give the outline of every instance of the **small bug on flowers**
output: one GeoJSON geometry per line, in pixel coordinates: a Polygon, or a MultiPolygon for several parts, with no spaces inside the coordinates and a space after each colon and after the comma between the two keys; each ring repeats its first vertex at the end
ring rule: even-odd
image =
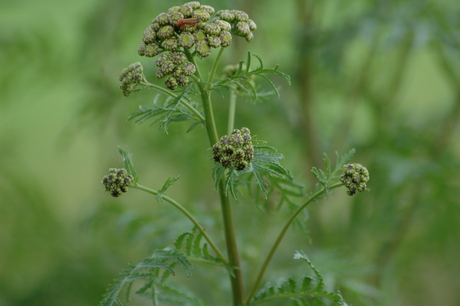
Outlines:
{"type": "Polygon", "coordinates": [[[177,22],[176,27],[178,27],[182,28],[186,25],[192,25],[192,26],[202,22],[203,21],[197,18],[188,18],[186,19],[182,19],[177,22]]]}

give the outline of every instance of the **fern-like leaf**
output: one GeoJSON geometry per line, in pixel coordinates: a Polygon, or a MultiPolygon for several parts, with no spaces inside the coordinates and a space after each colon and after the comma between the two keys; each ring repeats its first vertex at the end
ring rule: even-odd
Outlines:
{"type": "Polygon", "coordinates": [[[345,154],[341,156],[336,152],[336,162],[334,168],[332,168],[331,162],[327,154],[324,154],[323,160],[324,162],[324,170],[313,167],[311,171],[315,177],[319,182],[326,190],[327,194],[330,195],[332,191],[328,189],[327,186],[338,181],[340,179],[340,175],[343,170],[342,166],[350,160],[355,153],[355,149],[351,149],[350,151],[345,154]]]}
{"type": "Polygon", "coordinates": [[[212,85],[212,89],[217,89],[221,87],[227,88],[231,90],[237,89],[242,92],[251,93],[254,100],[256,102],[259,96],[251,80],[251,76],[256,76],[260,77],[265,80],[272,89],[272,91],[279,99],[280,95],[279,92],[272,80],[265,75],[272,74],[280,76],[286,80],[290,85],[290,76],[282,72],[278,71],[278,65],[274,68],[264,68],[263,62],[259,55],[248,52],[247,58],[246,62],[242,61],[239,63],[239,67],[233,76],[224,79],[213,84],[212,85]],[[251,69],[251,60],[253,57],[257,59],[259,63],[258,67],[252,70],[251,69]]]}
{"type": "Polygon", "coordinates": [[[194,110],[199,113],[199,103],[194,103],[188,99],[187,94],[192,91],[191,87],[189,86],[181,92],[176,98],[167,97],[165,101],[161,107],[158,102],[160,95],[157,95],[151,108],[145,108],[140,106],[138,111],[131,114],[128,118],[128,120],[133,120],[139,124],[149,120],[153,120],[151,124],[152,125],[159,123],[159,128],[168,133],[169,125],[174,122],[179,122],[191,120],[194,121],[187,131],[189,132],[201,122],[200,118],[198,118],[196,114],[179,102],[182,100],[187,102],[189,106],[193,107],[194,110]]]}
{"type": "Polygon", "coordinates": [[[154,286],[157,284],[162,284],[166,279],[165,277],[161,277],[162,272],[166,275],[176,274],[173,268],[178,264],[186,271],[187,275],[190,275],[192,266],[185,255],[174,248],[164,248],[166,249],[156,250],[151,257],[145,259],[125,272],[121,274],[121,278],[115,281],[115,284],[108,289],[101,302],[100,305],[106,306],[117,305],[123,305],[118,295],[126,284],[126,294],[129,298],[132,283],[138,280],[142,280],[145,282],[139,292],[144,293],[150,290],[154,290],[154,286]]]}
{"type": "Polygon", "coordinates": [[[329,301],[338,306],[348,306],[339,292],[330,292],[326,291],[323,277],[315,267],[314,267],[305,254],[298,252],[294,255],[294,259],[300,259],[305,261],[314,272],[315,276],[305,276],[299,279],[288,278],[281,281],[275,285],[269,286],[261,290],[253,299],[250,303],[259,304],[270,301],[277,300],[289,300],[292,305],[327,305],[325,301],[329,301]]]}

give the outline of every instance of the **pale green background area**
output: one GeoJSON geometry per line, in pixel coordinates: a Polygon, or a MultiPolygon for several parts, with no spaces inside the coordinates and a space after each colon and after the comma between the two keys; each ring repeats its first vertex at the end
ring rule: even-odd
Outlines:
{"type": "MultiPolygon", "coordinates": [[[[246,127],[285,155],[284,165],[311,191],[313,182],[309,169],[326,151],[332,158],[336,150],[342,153],[354,147],[359,151],[352,161],[365,164],[371,173],[370,192],[350,198],[339,189],[330,198],[311,206],[308,223],[309,237],[298,229],[290,232],[266,277],[274,280],[310,270],[291,258],[296,250],[306,251],[329,284],[339,286],[350,305],[456,305],[460,302],[459,227],[459,139],[458,113],[453,113],[455,103],[460,103],[460,84],[451,85],[430,42],[432,21],[410,13],[417,10],[415,3],[425,3],[424,16],[431,16],[431,1],[380,1],[386,26],[380,35],[390,37],[379,44],[366,79],[370,83],[352,99],[347,95],[371,46],[379,20],[360,15],[376,5],[368,1],[332,1],[318,6],[311,31],[325,31],[330,37],[309,47],[300,42],[299,34],[307,31],[297,9],[302,1],[210,1],[216,9],[235,8],[247,11],[258,25],[254,41],[249,46],[239,37],[224,55],[223,65],[244,60],[248,50],[261,56],[267,68],[277,65],[292,77],[292,86],[274,76],[282,96],[258,104],[240,103],[236,125],[246,127]],[[414,45],[406,59],[398,92],[384,123],[380,120],[367,89],[391,90],[392,73],[400,68],[399,59],[403,47],[398,39],[408,23],[418,28],[414,45]],[[300,53],[311,60],[312,118],[303,118],[299,100],[301,88],[297,59],[300,53]],[[455,116],[445,146],[435,148],[438,132],[451,113],[455,116]],[[312,120],[318,140],[313,146],[302,129],[302,120],[312,120]],[[351,111],[355,119],[347,130],[342,130],[341,119],[351,111]],[[388,243],[392,256],[383,264],[376,259],[388,243]],[[357,26],[340,34],[354,20],[357,26]],[[310,153],[315,152],[315,161],[309,160],[310,153]]],[[[124,269],[150,255],[153,250],[171,245],[177,235],[191,228],[191,224],[171,208],[138,191],[132,191],[118,199],[111,199],[100,182],[109,167],[122,167],[116,146],[127,147],[132,153],[143,185],[158,189],[168,177],[181,175],[180,180],[167,192],[198,215],[222,247],[218,202],[210,175],[209,144],[201,126],[186,135],[187,124],[171,125],[168,136],[147,123],[139,126],[125,119],[141,104],[148,106],[156,95],[151,91],[143,91],[126,98],[118,88],[118,74],[131,63],[141,61],[148,77],[154,74],[153,61],[137,56],[137,49],[144,29],[156,15],[182,1],[4,1],[0,2],[0,305],[95,305],[113,279],[124,269]]],[[[259,212],[247,198],[235,206],[240,248],[244,258],[243,271],[251,281],[270,244],[270,236],[275,236],[289,212],[286,208],[277,214],[259,212]]],[[[189,280],[178,275],[177,280],[206,298],[211,305],[228,298],[228,281],[223,271],[198,264],[189,280]]],[[[450,66],[460,80],[459,23],[460,9],[456,1],[438,1],[447,34],[452,32],[457,44],[450,49],[450,66]]],[[[220,134],[225,132],[226,102],[216,93],[215,102],[220,134]]],[[[141,299],[132,305],[143,305],[141,299]]]]}

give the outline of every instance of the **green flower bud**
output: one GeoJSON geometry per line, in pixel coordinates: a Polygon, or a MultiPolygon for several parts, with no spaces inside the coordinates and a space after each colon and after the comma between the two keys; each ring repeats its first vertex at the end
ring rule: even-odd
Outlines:
{"type": "Polygon", "coordinates": [[[244,21],[244,22],[249,20],[249,18],[248,14],[243,11],[238,10],[234,10],[232,11],[235,17],[235,20],[240,21],[244,21]]]}
{"type": "Polygon", "coordinates": [[[251,42],[254,38],[254,36],[252,32],[249,32],[248,34],[243,37],[245,38],[247,42],[251,42]]]}
{"type": "Polygon", "coordinates": [[[185,63],[187,60],[186,55],[182,52],[171,52],[169,56],[173,63],[177,65],[179,65],[185,63]]]}
{"type": "Polygon", "coordinates": [[[178,77],[177,80],[179,86],[186,86],[189,82],[189,78],[186,76],[182,75],[178,77]]]}
{"type": "Polygon", "coordinates": [[[152,28],[151,26],[150,26],[146,28],[143,34],[143,42],[147,44],[154,42],[154,41],[156,38],[156,33],[152,28]]]}
{"type": "Polygon", "coordinates": [[[169,54],[165,53],[161,53],[157,58],[155,62],[155,65],[159,67],[161,67],[162,66],[164,62],[168,61],[172,61],[171,60],[169,56],[169,54]]]}
{"type": "Polygon", "coordinates": [[[231,134],[229,138],[230,138],[230,144],[234,146],[235,147],[239,147],[243,145],[243,138],[241,134],[240,130],[235,129],[231,134]]]}
{"type": "Polygon", "coordinates": [[[152,21],[156,23],[157,23],[162,26],[167,25],[168,25],[170,21],[169,20],[169,14],[165,13],[161,13],[152,21]]]}
{"type": "Polygon", "coordinates": [[[223,145],[222,148],[222,154],[226,156],[232,156],[234,152],[234,147],[231,145],[223,145]]]}
{"type": "Polygon", "coordinates": [[[174,76],[169,76],[165,79],[165,83],[166,87],[172,90],[176,89],[178,85],[177,80],[174,76]]]}
{"type": "Polygon", "coordinates": [[[155,22],[155,19],[154,19],[151,24],[150,26],[155,32],[159,30],[161,27],[161,25],[157,22],[155,22]]]}
{"type": "Polygon", "coordinates": [[[160,48],[157,44],[153,43],[152,43],[144,45],[142,51],[143,55],[144,55],[147,57],[153,57],[157,55],[161,52],[160,48]]]}
{"type": "Polygon", "coordinates": [[[251,33],[248,23],[241,21],[236,24],[236,28],[238,32],[238,34],[243,35],[249,35],[247,34],[251,33]]]}
{"type": "Polygon", "coordinates": [[[230,45],[232,41],[232,37],[231,33],[227,31],[223,31],[220,35],[221,46],[224,47],[228,47],[230,45]]]}
{"type": "Polygon", "coordinates": [[[164,26],[158,30],[157,35],[160,40],[163,40],[167,38],[172,36],[174,33],[174,27],[170,25],[166,25],[164,26]]]}
{"type": "Polygon", "coordinates": [[[193,75],[196,71],[196,68],[194,64],[190,62],[187,62],[181,66],[184,76],[189,76],[193,75]]]}
{"type": "Polygon", "coordinates": [[[178,42],[179,40],[179,45],[187,49],[191,48],[194,44],[195,42],[195,38],[193,34],[187,32],[183,32],[179,35],[178,42]]]}
{"type": "Polygon", "coordinates": [[[233,163],[231,158],[228,156],[223,156],[220,161],[220,162],[224,168],[228,168],[232,167],[233,163]]]}
{"type": "Polygon", "coordinates": [[[183,75],[183,71],[181,67],[182,66],[176,66],[173,70],[171,74],[177,78],[182,75],[183,75]]]}
{"type": "Polygon", "coordinates": [[[163,78],[165,75],[165,73],[160,69],[159,68],[156,72],[156,77],[159,79],[163,78]]]}
{"type": "Polygon", "coordinates": [[[214,14],[215,11],[213,7],[208,5],[201,5],[200,10],[206,11],[207,13],[211,15],[214,14]]]}
{"type": "MultiPolygon", "coordinates": [[[[192,3],[190,2],[185,4],[180,7],[179,12],[183,14],[185,18],[189,18],[192,17],[193,11],[195,6],[190,4],[192,3]]],[[[198,7],[196,8],[199,8],[199,4],[198,2],[198,7]]]]}
{"type": "Polygon", "coordinates": [[[208,36],[208,42],[209,46],[213,48],[217,48],[221,46],[221,41],[219,36],[208,36]]]}
{"type": "Polygon", "coordinates": [[[174,70],[175,66],[173,62],[171,61],[164,61],[162,65],[160,69],[161,69],[162,73],[165,74],[165,75],[170,73],[174,70]]]}
{"type": "Polygon", "coordinates": [[[178,12],[173,12],[169,14],[169,20],[170,24],[175,25],[179,22],[177,21],[184,19],[184,15],[182,13],[178,12]]]}
{"type": "Polygon", "coordinates": [[[211,53],[211,49],[207,42],[205,41],[200,41],[196,43],[196,47],[195,48],[197,52],[200,56],[205,57],[209,56],[211,53]]]}
{"type": "Polygon", "coordinates": [[[205,41],[206,39],[206,33],[205,33],[201,30],[198,31],[194,33],[195,41],[198,42],[205,41]]]}
{"type": "Polygon", "coordinates": [[[199,9],[200,10],[194,10],[193,13],[193,18],[197,18],[204,22],[208,21],[210,19],[210,15],[207,11],[199,9]]]}
{"type": "Polygon", "coordinates": [[[221,10],[216,13],[216,15],[220,17],[220,19],[230,22],[234,20],[235,18],[235,16],[231,11],[227,10],[221,10]]]}
{"type": "Polygon", "coordinates": [[[200,8],[201,4],[200,6],[200,2],[196,1],[190,1],[192,2],[188,2],[183,5],[184,6],[188,6],[192,8],[192,9],[196,9],[200,8]]]}
{"type": "Polygon", "coordinates": [[[221,31],[221,29],[218,25],[213,23],[208,23],[210,24],[206,24],[203,29],[204,32],[209,35],[219,35],[221,31]]]}
{"type": "Polygon", "coordinates": [[[173,51],[173,50],[177,49],[178,45],[178,41],[176,37],[171,37],[165,40],[164,40],[162,44],[163,48],[169,51],[173,51]]]}
{"type": "Polygon", "coordinates": [[[244,155],[245,157],[244,150],[240,148],[239,148],[235,150],[234,151],[232,155],[233,160],[236,161],[240,161],[244,160],[244,155]]]}
{"type": "Polygon", "coordinates": [[[223,145],[228,145],[230,142],[230,140],[227,135],[225,135],[220,138],[220,143],[223,145]]]}
{"type": "Polygon", "coordinates": [[[214,21],[213,22],[213,23],[219,26],[222,31],[231,31],[231,24],[229,22],[222,20],[218,19],[214,21]]]}
{"type": "Polygon", "coordinates": [[[247,22],[251,31],[255,31],[257,29],[257,25],[256,24],[253,20],[249,19],[247,22]]]}
{"type": "Polygon", "coordinates": [[[180,11],[181,6],[174,6],[170,8],[169,7],[168,12],[170,14],[175,13],[180,11]]]}
{"type": "Polygon", "coordinates": [[[246,169],[248,166],[248,162],[247,162],[244,160],[237,160],[239,161],[234,161],[234,166],[236,170],[240,171],[246,169]]]}

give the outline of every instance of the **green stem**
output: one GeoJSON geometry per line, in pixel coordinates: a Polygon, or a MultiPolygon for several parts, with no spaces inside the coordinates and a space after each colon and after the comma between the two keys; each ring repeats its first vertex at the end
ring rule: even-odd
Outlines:
{"type": "MultiPolygon", "coordinates": [[[[153,88],[158,91],[175,99],[177,99],[178,95],[169,90],[155,84],[154,84],[147,82],[142,82],[139,84],[148,87],[153,88]]],[[[181,104],[182,104],[192,112],[201,123],[205,124],[205,119],[198,110],[197,110],[184,99],[182,98],[180,99],[179,100],[181,104]]]]}
{"type": "Polygon", "coordinates": [[[215,74],[217,70],[218,64],[220,61],[220,59],[225,49],[225,47],[221,47],[217,56],[216,60],[215,60],[211,69],[211,70],[208,81],[209,86],[211,86],[214,79],[215,74]]]}
{"type": "MultiPolygon", "coordinates": [[[[228,256],[228,263],[227,267],[231,269],[230,278],[233,296],[233,305],[242,305],[244,300],[243,281],[240,264],[239,255],[236,242],[233,217],[231,207],[230,198],[226,195],[224,183],[225,179],[223,177],[219,186],[219,192],[226,243],[228,256]]],[[[201,73],[196,64],[194,56],[186,50],[186,55],[189,61],[193,63],[197,68],[195,75],[197,79],[196,83],[200,92],[201,96],[207,132],[210,143],[211,146],[218,142],[218,136],[211,100],[211,94],[210,83],[203,83],[203,79],[201,73]]],[[[221,50],[212,68],[210,76],[208,80],[212,82],[216,70],[217,64],[223,51],[221,50]]]]}
{"type": "Polygon", "coordinates": [[[237,96],[235,90],[231,90],[230,93],[229,111],[228,122],[228,126],[227,131],[228,135],[230,135],[234,128],[234,122],[236,110],[236,100],[237,96]]]}
{"type": "Polygon", "coordinates": [[[203,236],[209,244],[219,258],[221,258],[225,264],[229,264],[222,253],[212,240],[208,235],[205,230],[190,212],[176,201],[168,196],[163,194],[161,194],[157,191],[138,184],[130,186],[130,187],[141,190],[156,196],[159,195],[162,199],[171,204],[182,212],[196,227],[203,235],[203,236]]]}
{"type": "MultiPolygon", "coordinates": [[[[312,202],[320,196],[326,192],[326,188],[324,187],[312,195],[308,198],[306,202],[297,209],[291,216],[282,229],[275,242],[269,252],[263,264],[254,284],[247,300],[248,303],[255,295],[269,264],[274,254],[279,246],[285,235],[287,231],[293,222],[301,212],[304,209],[312,202]]],[[[343,186],[343,183],[339,182],[326,187],[330,190],[339,187],[343,186]]]]}

